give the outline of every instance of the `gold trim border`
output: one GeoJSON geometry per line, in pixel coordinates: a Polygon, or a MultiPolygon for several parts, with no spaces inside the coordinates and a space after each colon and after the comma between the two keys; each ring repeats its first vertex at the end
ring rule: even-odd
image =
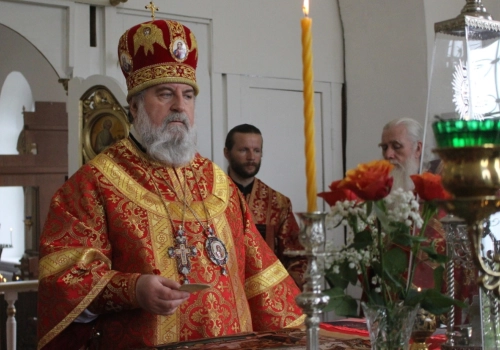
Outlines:
{"type": "Polygon", "coordinates": [[[271,288],[285,279],[289,275],[285,268],[279,260],[278,260],[266,269],[259,273],[247,279],[245,283],[245,290],[248,300],[262,293],[266,290],[271,288]]]}
{"type": "Polygon", "coordinates": [[[43,337],[39,342],[37,348],[40,349],[42,348],[52,340],[59,334],[82,313],[99,294],[104,288],[107,284],[118,271],[110,271],[103,275],[99,281],[77,306],[62,320],[43,337]]]}

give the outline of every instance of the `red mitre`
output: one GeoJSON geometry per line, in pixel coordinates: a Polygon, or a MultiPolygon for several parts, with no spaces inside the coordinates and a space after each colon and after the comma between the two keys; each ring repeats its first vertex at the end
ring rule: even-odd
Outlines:
{"type": "Polygon", "coordinates": [[[127,84],[128,91],[127,100],[137,93],[149,87],[163,83],[182,83],[190,85],[194,88],[196,96],[199,90],[196,80],[196,71],[198,55],[197,42],[194,35],[189,28],[175,21],[169,20],[156,20],[136,25],[125,32],[120,39],[118,49],[119,62],[127,84]]]}

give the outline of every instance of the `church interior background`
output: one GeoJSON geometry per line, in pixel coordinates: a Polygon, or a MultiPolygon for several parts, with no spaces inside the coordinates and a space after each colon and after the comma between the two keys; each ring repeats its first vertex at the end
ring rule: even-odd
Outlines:
{"type": "MultiPolygon", "coordinates": [[[[104,87],[117,104],[126,108],[125,82],[118,66],[116,50],[119,36],[130,26],[149,20],[151,14],[145,8],[148,2],[135,0],[0,0],[0,181],[0,244],[11,245],[0,255],[0,273],[10,280],[17,277],[36,279],[36,268],[28,263],[20,269],[20,259],[36,259],[38,239],[52,194],[84,162],[85,126],[82,105],[94,87],[104,87]]],[[[200,92],[196,107],[199,152],[225,169],[227,165],[223,155],[224,138],[228,130],[239,123],[252,123],[261,129],[265,142],[265,155],[259,176],[274,188],[290,197],[295,211],[306,211],[306,183],[304,150],[300,19],[302,15],[302,0],[239,0],[157,0],[156,19],[174,19],[187,25],[195,32],[200,50],[198,77],[200,92]]],[[[434,37],[434,23],[457,15],[464,4],[464,0],[374,0],[312,0],[310,16],[313,20],[316,154],[318,192],[326,189],[332,180],[342,178],[344,171],[360,163],[380,158],[379,143],[382,125],[395,117],[412,117],[424,123],[426,108],[430,58],[434,37]]],[[[31,329],[35,314],[32,294],[18,304],[18,329],[31,329]]],[[[484,4],[494,19],[500,19],[500,2],[484,0],[484,4]]],[[[29,349],[33,341],[27,334],[17,347],[29,349]]],[[[5,324],[5,303],[0,303],[0,324],[5,324]]],[[[0,348],[5,349],[5,329],[2,325],[0,348]]],[[[330,237],[342,244],[342,234],[330,237]]],[[[323,202],[318,199],[318,209],[326,210],[323,202]]]]}

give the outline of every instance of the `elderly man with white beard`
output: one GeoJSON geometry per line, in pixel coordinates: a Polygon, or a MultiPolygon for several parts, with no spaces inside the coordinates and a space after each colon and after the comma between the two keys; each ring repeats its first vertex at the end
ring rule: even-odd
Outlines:
{"type": "Polygon", "coordinates": [[[257,230],[245,200],[233,182],[218,166],[196,151],[195,100],[199,90],[196,80],[198,48],[194,34],[186,26],[172,20],[154,20],[132,27],[123,34],[118,44],[118,58],[127,82],[129,107],[133,130],[130,136],[113,144],[80,168],[54,195],[40,242],[40,270],[38,296],[38,349],[135,349],[165,345],[188,340],[224,336],[244,332],[276,330],[301,325],[305,316],[295,302],[299,289],[257,230]],[[174,43],[182,41],[187,50],[182,59],[173,54],[174,43]]]}
{"type": "MultiPolygon", "coordinates": [[[[400,118],[389,122],[384,126],[382,134],[380,146],[382,150],[383,158],[395,165],[391,174],[394,180],[391,192],[401,188],[405,191],[409,191],[414,189],[414,185],[410,175],[417,174],[420,172],[420,166],[422,151],[423,128],[419,122],[410,118],[400,118]]],[[[413,281],[416,286],[423,288],[430,288],[434,287],[433,276],[433,271],[437,265],[429,262],[424,254],[417,257],[421,263],[417,265],[413,281]]],[[[445,255],[445,234],[439,217],[445,213],[440,213],[436,218],[436,216],[431,219],[426,229],[425,236],[428,240],[426,244],[434,243],[438,252],[445,255]]],[[[436,163],[432,165],[436,168],[436,163]]]]}
{"type": "Polygon", "coordinates": [[[384,127],[382,133],[380,146],[382,150],[382,157],[395,165],[392,174],[394,180],[392,189],[395,190],[401,188],[404,190],[413,190],[414,186],[410,176],[419,172],[422,150],[423,128],[419,122],[410,118],[401,118],[388,122],[384,127]]]}

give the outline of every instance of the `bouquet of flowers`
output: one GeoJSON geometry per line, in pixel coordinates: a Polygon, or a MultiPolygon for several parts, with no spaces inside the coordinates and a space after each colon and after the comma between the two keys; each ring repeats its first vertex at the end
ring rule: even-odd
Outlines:
{"type": "Polygon", "coordinates": [[[331,183],[330,191],[317,194],[331,206],[331,210],[326,221],[334,227],[341,225],[347,226],[347,245],[340,247],[328,247],[328,251],[332,253],[325,263],[325,279],[331,287],[323,292],[330,296],[330,302],[325,311],[334,310],[338,316],[358,316],[358,302],[345,292],[349,284],[362,286],[364,302],[369,305],[376,305],[391,309],[397,305],[412,306],[420,306],[433,314],[438,315],[448,312],[452,305],[461,305],[461,303],[441,293],[446,256],[438,253],[433,242],[428,243],[425,234],[428,223],[438,212],[434,199],[446,199],[451,196],[442,188],[440,176],[429,173],[412,176],[417,196],[411,191],[396,190],[391,192],[393,180],[390,175],[393,165],[385,160],[381,160],[359,165],[356,169],[348,171],[344,179],[331,183]],[[426,260],[434,261],[438,267],[434,269],[434,288],[418,290],[413,284],[416,266],[426,260]]]}

